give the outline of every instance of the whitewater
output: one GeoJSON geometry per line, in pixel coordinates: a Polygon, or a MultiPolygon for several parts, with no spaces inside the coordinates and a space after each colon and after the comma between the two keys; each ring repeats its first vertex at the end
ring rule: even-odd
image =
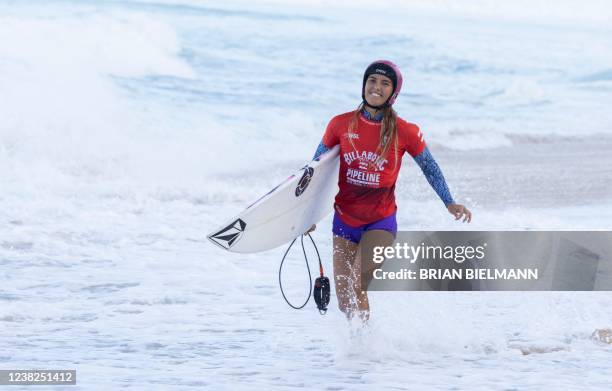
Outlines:
{"type": "MultiPolygon", "coordinates": [[[[287,307],[278,288],[278,265],[286,247],[255,254],[231,254],[209,243],[205,236],[305,164],[313,155],[329,119],[358,106],[363,72],[369,62],[385,57],[400,65],[405,85],[394,107],[402,118],[418,124],[457,201],[473,210],[472,224],[455,223],[410,157],[405,157],[396,189],[399,230],[612,230],[612,64],[612,6],[604,1],[517,1],[510,4],[482,0],[460,5],[451,1],[338,1],[255,2],[237,1],[2,1],[0,6],[0,369],[77,369],[77,389],[326,390],[474,390],[609,389],[612,346],[592,338],[593,330],[612,327],[612,298],[609,292],[371,292],[372,319],[365,330],[344,320],[333,294],[329,313],[321,317],[312,302],[300,312],[287,307]]],[[[282,281],[290,300],[305,300],[308,284],[301,250],[293,251],[286,262],[282,281]]],[[[331,276],[331,214],[314,231],[327,274],[331,276]]]]}

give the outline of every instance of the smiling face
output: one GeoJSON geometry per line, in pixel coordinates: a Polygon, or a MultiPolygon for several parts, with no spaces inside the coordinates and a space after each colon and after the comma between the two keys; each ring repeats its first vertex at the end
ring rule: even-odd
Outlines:
{"type": "Polygon", "coordinates": [[[372,74],[367,77],[365,88],[365,98],[368,104],[375,107],[383,105],[389,98],[393,92],[393,82],[389,77],[378,74],[372,74]]]}

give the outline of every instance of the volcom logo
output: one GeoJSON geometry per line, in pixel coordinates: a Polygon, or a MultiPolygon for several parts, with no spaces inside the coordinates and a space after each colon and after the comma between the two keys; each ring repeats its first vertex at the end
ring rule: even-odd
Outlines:
{"type": "Polygon", "coordinates": [[[305,191],[309,184],[314,172],[314,168],[306,166],[304,169],[304,172],[296,188],[295,192],[295,196],[298,197],[305,191]]]}
{"type": "Polygon", "coordinates": [[[239,218],[226,227],[208,237],[212,242],[226,249],[231,248],[241,237],[246,227],[246,223],[239,218]]]}

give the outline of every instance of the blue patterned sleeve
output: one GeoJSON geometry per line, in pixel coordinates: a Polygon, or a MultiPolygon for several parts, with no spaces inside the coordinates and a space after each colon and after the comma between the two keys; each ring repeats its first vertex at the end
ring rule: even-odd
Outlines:
{"type": "Polygon", "coordinates": [[[319,157],[324,153],[330,150],[330,149],[325,146],[323,142],[324,141],[321,141],[312,159],[313,160],[318,160],[319,157]]]}
{"type": "Polygon", "coordinates": [[[420,153],[414,159],[421,169],[427,180],[443,202],[447,206],[455,203],[451,195],[441,170],[427,147],[420,153]]]}

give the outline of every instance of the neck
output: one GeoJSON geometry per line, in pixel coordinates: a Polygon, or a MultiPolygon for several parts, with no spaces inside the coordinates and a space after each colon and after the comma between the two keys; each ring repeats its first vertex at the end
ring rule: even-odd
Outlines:
{"type": "Polygon", "coordinates": [[[364,105],[364,109],[370,114],[373,119],[376,115],[377,114],[383,110],[373,108],[367,105],[364,105]]]}

